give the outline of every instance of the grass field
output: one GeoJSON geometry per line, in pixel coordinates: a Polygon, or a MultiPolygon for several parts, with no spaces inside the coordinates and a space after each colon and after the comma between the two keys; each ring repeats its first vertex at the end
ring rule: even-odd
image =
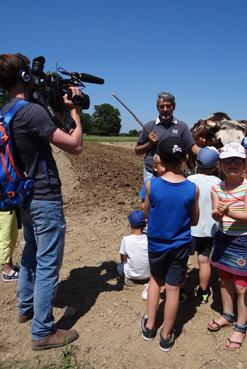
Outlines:
{"type": "Polygon", "coordinates": [[[137,142],[138,137],[120,136],[102,136],[88,135],[84,135],[82,139],[86,142],[106,142],[113,143],[130,142],[137,142]]]}

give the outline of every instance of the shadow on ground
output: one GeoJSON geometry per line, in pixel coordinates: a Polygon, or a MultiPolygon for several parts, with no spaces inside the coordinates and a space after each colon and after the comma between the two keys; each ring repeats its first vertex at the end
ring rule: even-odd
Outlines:
{"type": "Polygon", "coordinates": [[[112,261],[107,261],[98,266],[94,266],[78,268],[71,270],[70,274],[67,280],[62,281],[59,283],[54,307],[63,308],[67,307],[64,316],[56,323],[57,328],[70,329],[75,324],[77,320],[88,312],[95,303],[100,293],[103,292],[119,291],[123,289],[123,285],[122,281],[116,279],[116,262],[112,261]],[[112,283],[109,283],[110,279],[112,283]]]}
{"type": "MultiPolygon", "coordinates": [[[[180,304],[179,311],[175,324],[176,334],[178,336],[180,335],[185,324],[193,318],[197,311],[197,307],[201,304],[197,298],[194,293],[195,287],[199,284],[198,275],[198,269],[194,268],[188,272],[184,288],[186,296],[185,302],[180,304]]],[[[212,292],[212,303],[210,307],[218,313],[222,312],[222,306],[221,301],[219,284],[217,272],[214,270],[212,270],[211,281],[210,283],[212,292]]],[[[165,296],[165,292],[160,294],[163,299],[158,308],[157,319],[157,324],[159,328],[163,324],[165,296]]]]}

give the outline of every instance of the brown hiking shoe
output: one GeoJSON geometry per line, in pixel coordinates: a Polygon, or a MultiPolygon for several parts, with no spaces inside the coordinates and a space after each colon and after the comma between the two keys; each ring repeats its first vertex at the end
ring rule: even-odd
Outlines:
{"type": "Polygon", "coordinates": [[[18,318],[18,322],[21,323],[25,323],[33,318],[33,309],[29,309],[31,310],[28,310],[26,314],[22,315],[23,314],[19,314],[18,318]]]}
{"type": "Polygon", "coordinates": [[[35,351],[39,351],[54,348],[61,347],[66,345],[72,342],[78,338],[79,336],[76,330],[67,330],[57,329],[55,333],[48,337],[44,339],[37,341],[33,341],[32,339],[32,349],[35,351]]]}

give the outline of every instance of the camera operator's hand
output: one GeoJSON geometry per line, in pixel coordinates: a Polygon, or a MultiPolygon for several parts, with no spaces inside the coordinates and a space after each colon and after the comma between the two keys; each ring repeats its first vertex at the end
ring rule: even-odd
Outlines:
{"type": "Polygon", "coordinates": [[[75,105],[71,99],[74,96],[78,96],[82,97],[83,95],[78,87],[71,86],[69,89],[71,90],[71,97],[66,94],[63,96],[64,102],[69,110],[73,110],[76,109],[78,113],[80,111],[80,107],[76,105],[75,105]]]}

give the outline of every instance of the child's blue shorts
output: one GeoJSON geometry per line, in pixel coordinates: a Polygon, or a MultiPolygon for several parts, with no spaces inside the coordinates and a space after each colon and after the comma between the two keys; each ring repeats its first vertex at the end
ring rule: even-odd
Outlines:
{"type": "Polygon", "coordinates": [[[191,248],[191,244],[190,243],[177,248],[172,248],[164,251],[158,252],[149,251],[148,253],[151,273],[159,285],[162,285],[166,283],[173,286],[180,286],[184,282],[186,275],[188,258],[190,254],[191,248]]]}

